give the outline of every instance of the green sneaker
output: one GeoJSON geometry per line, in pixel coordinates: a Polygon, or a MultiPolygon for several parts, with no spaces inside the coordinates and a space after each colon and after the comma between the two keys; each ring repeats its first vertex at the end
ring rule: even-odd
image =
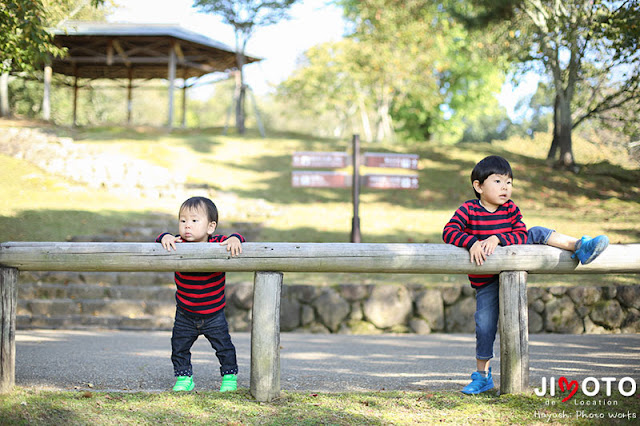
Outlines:
{"type": "Polygon", "coordinates": [[[194,386],[194,382],[193,381],[192,376],[178,376],[176,383],[173,388],[173,391],[189,391],[193,390],[194,386]]]}
{"type": "Polygon", "coordinates": [[[231,374],[227,374],[222,377],[222,381],[220,389],[220,392],[236,391],[237,389],[237,375],[231,374]]]}

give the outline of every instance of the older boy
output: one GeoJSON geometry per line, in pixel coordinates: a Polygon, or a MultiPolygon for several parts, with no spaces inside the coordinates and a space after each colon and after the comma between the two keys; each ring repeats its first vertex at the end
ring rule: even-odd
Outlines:
{"type": "MultiPolygon", "coordinates": [[[[527,231],[518,207],[511,200],[513,173],[507,160],[498,156],[489,156],[480,161],[474,168],[471,174],[471,182],[477,199],[468,201],[458,208],[443,230],[443,239],[445,243],[467,248],[470,253],[470,262],[480,265],[492,254],[498,245],[505,246],[515,244],[545,244],[572,251],[582,264],[591,263],[608,245],[608,238],[603,235],[593,238],[585,236],[579,240],[542,227],[534,227],[527,231]]],[[[461,392],[468,394],[478,394],[494,387],[491,371],[489,364],[494,355],[493,347],[497,330],[499,304],[498,299],[498,275],[480,275],[470,274],[469,279],[476,292],[476,349],[477,371],[471,374],[472,381],[461,392]]]]}

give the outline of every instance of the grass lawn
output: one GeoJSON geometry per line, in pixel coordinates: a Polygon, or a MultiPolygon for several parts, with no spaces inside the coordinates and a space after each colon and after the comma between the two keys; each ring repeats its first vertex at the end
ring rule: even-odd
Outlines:
{"type": "Polygon", "coordinates": [[[640,400],[637,396],[625,397],[615,393],[609,397],[587,397],[578,392],[570,401],[562,402],[562,397],[540,397],[528,395],[498,395],[493,390],[477,396],[466,396],[459,392],[403,392],[321,393],[283,392],[279,398],[269,403],[257,403],[246,388],[233,393],[195,392],[186,394],[164,393],[130,393],[58,392],[19,389],[9,394],[0,396],[0,424],[23,425],[119,425],[126,424],[149,425],[168,424],[221,425],[347,425],[434,424],[446,423],[460,425],[493,424],[511,424],[526,425],[559,424],[588,425],[635,424],[640,414],[640,400]]]}

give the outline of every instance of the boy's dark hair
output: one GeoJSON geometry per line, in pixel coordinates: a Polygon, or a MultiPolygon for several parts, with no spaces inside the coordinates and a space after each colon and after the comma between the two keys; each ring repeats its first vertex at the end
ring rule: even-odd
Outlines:
{"type": "Polygon", "coordinates": [[[214,222],[218,223],[218,212],[216,207],[214,203],[208,198],[199,196],[195,196],[188,199],[182,204],[179,210],[179,213],[186,209],[195,209],[202,208],[206,211],[208,218],[209,222],[214,222]]]}
{"type": "MultiPolygon", "coordinates": [[[[474,181],[478,180],[481,185],[491,174],[506,175],[513,179],[513,175],[511,167],[508,161],[502,157],[495,155],[494,155],[483,158],[480,162],[477,163],[471,173],[471,180],[472,186],[474,181]]],[[[480,195],[474,188],[474,192],[477,198],[480,199],[480,195]]]]}

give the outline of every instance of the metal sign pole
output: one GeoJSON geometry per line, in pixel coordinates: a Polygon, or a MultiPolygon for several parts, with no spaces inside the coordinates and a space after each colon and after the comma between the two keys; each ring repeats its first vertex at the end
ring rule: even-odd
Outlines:
{"type": "Polygon", "coordinates": [[[359,210],[360,175],[359,173],[360,157],[360,146],[359,135],[355,134],[353,136],[353,172],[352,176],[353,180],[352,188],[353,198],[353,213],[351,237],[351,243],[360,243],[361,241],[359,210]]]}

